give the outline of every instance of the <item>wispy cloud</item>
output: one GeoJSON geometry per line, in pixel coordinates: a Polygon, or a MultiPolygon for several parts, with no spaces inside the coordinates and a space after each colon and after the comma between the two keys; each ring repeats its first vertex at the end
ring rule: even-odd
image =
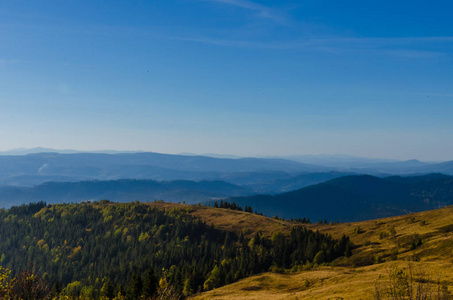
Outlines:
{"type": "Polygon", "coordinates": [[[249,40],[227,39],[204,37],[179,37],[175,40],[187,41],[191,42],[208,44],[220,46],[243,48],[251,48],[274,49],[294,49],[298,48],[321,47],[326,47],[327,43],[327,39],[309,39],[289,41],[269,41],[249,40]]]}
{"type": "Polygon", "coordinates": [[[5,63],[3,64],[12,63],[18,63],[22,62],[22,60],[16,59],[4,59],[0,58],[0,63],[5,63]]]}
{"type": "Polygon", "coordinates": [[[228,47],[247,48],[274,49],[290,49],[313,50],[334,53],[341,53],[347,51],[375,51],[390,56],[395,56],[409,58],[432,58],[441,56],[443,51],[437,51],[435,46],[432,50],[418,49],[419,46],[434,46],[437,44],[453,44],[453,36],[445,36],[441,37],[406,37],[384,38],[355,38],[343,37],[321,38],[311,38],[295,40],[277,41],[247,40],[221,39],[205,37],[197,38],[189,37],[176,39],[180,40],[228,47]]]}
{"type": "Polygon", "coordinates": [[[18,63],[20,63],[23,61],[16,59],[4,59],[0,58],[0,68],[5,68],[6,66],[18,63]]]}
{"type": "Polygon", "coordinates": [[[241,8],[250,10],[255,12],[257,17],[272,19],[280,22],[285,21],[285,18],[274,10],[270,8],[260,4],[255,3],[251,1],[245,0],[206,0],[212,2],[224,3],[223,4],[235,6],[241,8]]]}
{"type": "Polygon", "coordinates": [[[213,45],[230,47],[247,48],[273,48],[272,44],[253,41],[241,40],[237,40],[219,39],[202,37],[198,38],[186,37],[178,37],[173,39],[178,40],[198,43],[209,44],[213,45]]]}
{"type": "Polygon", "coordinates": [[[433,51],[413,50],[408,50],[402,49],[400,50],[387,50],[383,51],[383,53],[389,56],[404,58],[413,59],[424,59],[435,58],[439,57],[443,55],[441,52],[433,51]]]}

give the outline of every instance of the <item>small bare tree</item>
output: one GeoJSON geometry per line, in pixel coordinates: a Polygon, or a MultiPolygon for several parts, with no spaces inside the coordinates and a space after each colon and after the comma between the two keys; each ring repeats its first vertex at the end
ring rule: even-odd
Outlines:
{"type": "Polygon", "coordinates": [[[388,280],[384,280],[381,276],[376,280],[374,296],[375,300],[381,300],[385,299],[392,300],[450,300],[451,298],[447,288],[447,285],[442,281],[440,276],[437,277],[437,280],[433,280],[431,275],[423,267],[414,268],[410,262],[407,268],[403,268],[393,267],[388,270],[388,280]]]}

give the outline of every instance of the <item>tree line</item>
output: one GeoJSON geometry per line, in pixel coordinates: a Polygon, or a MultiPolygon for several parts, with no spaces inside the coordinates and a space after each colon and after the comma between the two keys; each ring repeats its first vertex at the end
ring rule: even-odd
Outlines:
{"type": "Polygon", "coordinates": [[[41,274],[40,278],[50,286],[54,297],[61,295],[75,299],[149,299],[165,294],[165,298],[179,298],[225,285],[258,273],[281,268],[293,268],[314,263],[320,264],[330,262],[339,256],[350,255],[352,244],[345,235],[339,240],[301,226],[294,226],[289,234],[277,233],[268,238],[258,232],[251,239],[242,234],[220,230],[191,215],[187,207],[163,209],[150,204],[134,203],[112,203],[105,201],[94,203],[48,205],[42,202],[0,210],[0,265],[10,270],[9,277],[15,278],[32,265],[34,274],[41,274]]]}

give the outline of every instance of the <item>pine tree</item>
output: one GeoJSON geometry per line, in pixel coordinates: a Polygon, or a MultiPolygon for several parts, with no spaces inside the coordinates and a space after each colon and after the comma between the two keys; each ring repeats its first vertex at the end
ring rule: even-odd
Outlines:
{"type": "Polygon", "coordinates": [[[61,292],[61,288],[60,284],[58,280],[56,280],[53,286],[52,291],[52,297],[54,298],[58,298],[58,296],[59,296],[61,292]]]}
{"type": "Polygon", "coordinates": [[[348,259],[350,257],[352,253],[351,252],[351,248],[350,250],[351,246],[350,248],[350,243],[347,243],[345,247],[345,255],[348,259]]]}
{"type": "Polygon", "coordinates": [[[158,279],[154,272],[153,268],[149,268],[145,274],[145,275],[143,283],[143,295],[147,298],[151,298],[156,294],[158,285],[158,279]]]}
{"type": "Polygon", "coordinates": [[[205,282],[204,284],[204,288],[205,290],[209,290],[218,287],[220,284],[220,267],[219,269],[218,265],[215,265],[208,278],[205,282]]]}
{"type": "Polygon", "coordinates": [[[109,299],[113,299],[115,295],[114,290],[113,284],[111,283],[110,279],[107,279],[107,280],[102,287],[100,291],[101,295],[109,299]]]}
{"type": "Polygon", "coordinates": [[[130,283],[129,292],[131,299],[139,299],[142,294],[143,285],[142,280],[139,274],[135,274],[132,278],[130,283]]]}

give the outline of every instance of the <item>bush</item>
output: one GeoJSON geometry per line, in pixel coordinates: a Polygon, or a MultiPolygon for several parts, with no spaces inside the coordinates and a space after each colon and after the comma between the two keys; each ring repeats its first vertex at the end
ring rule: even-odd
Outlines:
{"type": "Polygon", "coordinates": [[[361,226],[358,226],[354,228],[353,233],[358,234],[360,234],[364,233],[364,230],[359,227],[361,226]]]}
{"type": "Polygon", "coordinates": [[[414,250],[415,249],[421,245],[422,245],[422,241],[421,237],[417,234],[414,234],[411,239],[410,250],[414,250]]]}
{"type": "Polygon", "coordinates": [[[385,232],[381,232],[380,235],[380,239],[383,239],[389,236],[389,233],[385,232]]]}
{"type": "Polygon", "coordinates": [[[388,280],[384,280],[380,277],[376,280],[374,297],[376,300],[387,299],[393,300],[404,299],[444,300],[451,299],[447,286],[439,277],[435,280],[433,280],[431,275],[421,268],[413,268],[411,264],[409,263],[407,268],[402,268],[394,267],[388,270],[388,280]]]}
{"type": "Polygon", "coordinates": [[[16,277],[12,279],[8,285],[9,287],[9,295],[8,299],[15,300],[37,300],[46,299],[50,294],[50,290],[48,286],[47,282],[40,277],[32,273],[31,268],[29,270],[25,270],[16,277]]]}

